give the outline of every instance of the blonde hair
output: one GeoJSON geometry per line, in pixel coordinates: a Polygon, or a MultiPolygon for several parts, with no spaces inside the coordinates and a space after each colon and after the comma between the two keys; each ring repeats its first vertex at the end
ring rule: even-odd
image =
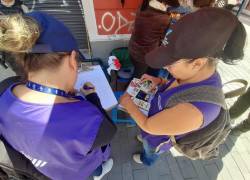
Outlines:
{"type": "Polygon", "coordinates": [[[35,72],[44,69],[50,69],[54,70],[56,68],[62,63],[62,59],[66,56],[71,54],[68,52],[42,53],[31,53],[30,51],[36,42],[40,35],[39,26],[37,22],[33,19],[31,17],[19,15],[18,13],[14,15],[0,16],[0,51],[4,51],[10,53],[15,59],[14,63],[18,67],[19,71],[23,72],[24,79],[27,78],[27,73],[31,72],[35,72]]]}
{"type": "Polygon", "coordinates": [[[13,15],[1,15],[0,18],[0,51],[4,51],[13,53],[28,52],[32,47],[33,46],[40,35],[39,27],[36,21],[29,17],[20,15],[21,14],[15,14],[13,15]]]}

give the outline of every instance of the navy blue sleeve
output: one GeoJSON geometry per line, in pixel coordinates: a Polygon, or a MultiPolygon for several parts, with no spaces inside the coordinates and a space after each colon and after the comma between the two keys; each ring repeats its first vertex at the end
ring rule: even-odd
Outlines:
{"type": "Polygon", "coordinates": [[[102,111],[103,109],[99,98],[97,94],[98,93],[92,93],[88,95],[87,94],[86,99],[96,106],[97,108],[98,106],[98,109],[102,111]]]}
{"type": "Polygon", "coordinates": [[[96,148],[99,148],[109,144],[114,136],[117,130],[116,126],[115,125],[112,121],[111,119],[106,112],[102,107],[100,100],[97,94],[95,93],[93,93],[86,96],[86,99],[96,106],[102,113],[104,116],[103,120],[100,126],[98,133],[91,149],[92,150],[96,148]]]}

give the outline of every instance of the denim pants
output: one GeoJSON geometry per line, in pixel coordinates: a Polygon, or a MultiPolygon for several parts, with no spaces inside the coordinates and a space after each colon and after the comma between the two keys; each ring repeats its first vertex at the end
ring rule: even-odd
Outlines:
{"type": "Polygon", "coordinates": [[[154,152],[156,151],[156,148],[150,146],[150,144],[146,141],[148,140],[143,139],[143,152],[140,156],[140,158],[144,165],[150,166],[155,163],[158,158],[159,158],[160,154],[161,154],[165,151],[154,152]]]}

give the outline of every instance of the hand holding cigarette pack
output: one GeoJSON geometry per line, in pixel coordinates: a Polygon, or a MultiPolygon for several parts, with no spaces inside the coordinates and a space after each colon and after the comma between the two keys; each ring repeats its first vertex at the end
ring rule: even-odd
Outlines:
{"type": "Polygon", "coordinates": [[[134,103],[138,106],[143,113],[147,115],[150,108],[150,103],[156,91],[156,89],[152,91],[152,85],[151,81],[141,81],[140,79],[134,78],[130,83],[126,91],[128,94],[132,96],[132,99],[134,103]]]}

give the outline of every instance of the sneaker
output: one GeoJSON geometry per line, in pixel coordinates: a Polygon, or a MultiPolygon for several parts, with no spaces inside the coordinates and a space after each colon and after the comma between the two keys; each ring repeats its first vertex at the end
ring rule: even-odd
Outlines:
{"type": "Polygon", "coordinates": [[[101,180],[106,174],[110,172],[113,166],[113,159],[109,159],[109,160],[103,163],[102,166],[102,174],[99,176],[93,176],[93,180],[101,180]]]}
{"type": "Polygon", "coordinates": [[[141,134],[137,135],[136,137],[139,142],[143,142],[143,140],[141,134]]]}
{"type": "Polygon", "coordinates": [[[140,156],[142,155],[140,154],[135,154],[133,155],[133,159],[136,163],[141,164],[143,164],[143,161],[142,163],[140,156]]]}

